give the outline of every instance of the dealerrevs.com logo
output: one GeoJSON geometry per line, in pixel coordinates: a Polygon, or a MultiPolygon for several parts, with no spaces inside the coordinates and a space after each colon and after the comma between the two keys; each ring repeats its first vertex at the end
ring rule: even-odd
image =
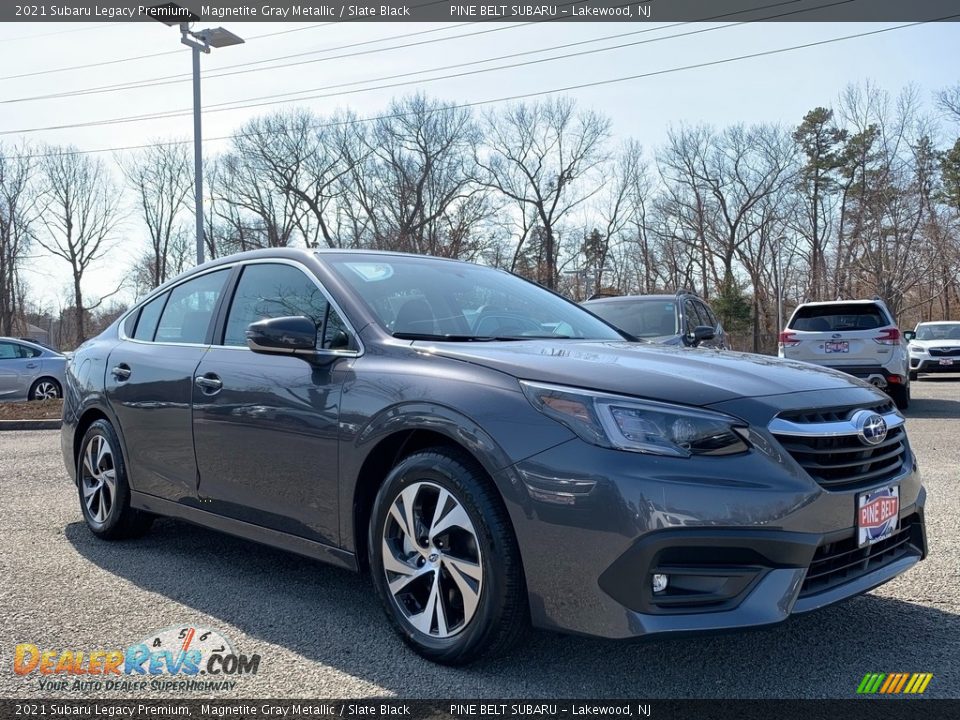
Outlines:
{"type": "Polygon", "coordinates": [[[18,675],[36,681],[39,689],[53,691],[201,691],[205,692],[228,691],[236,687],[240,677],[258,674],[261,659],[259,654],[246,655],[236,652],[228,639],[218,631],[186,624],[170,627],[150,634],[141,641],[130,646],[92,650],[41,648],[31,643],[17,644],[14,654],[14,672],[18,675]]]}

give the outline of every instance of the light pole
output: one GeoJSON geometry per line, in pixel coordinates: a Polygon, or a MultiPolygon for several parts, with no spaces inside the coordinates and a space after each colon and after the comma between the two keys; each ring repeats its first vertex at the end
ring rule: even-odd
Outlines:
{"type": "Polygon", "coordinates": [[[189,26],[199,18],[194,13],[173,3],[153,7],[166,9],[168,16],[173,16],[173,10],[180,10],[174,21],[163,19],[162,14],[154,17],[169,26],[179,25],[181,36],[181,43],[192,48],[194,139],[196,256],[198,266],[204,262],[203,174],[201,114],[200,65],[200,52],[208,54],[212,48],[219,48],[244,43],[242,38],[221,27],[192,31],[189,26]]]}

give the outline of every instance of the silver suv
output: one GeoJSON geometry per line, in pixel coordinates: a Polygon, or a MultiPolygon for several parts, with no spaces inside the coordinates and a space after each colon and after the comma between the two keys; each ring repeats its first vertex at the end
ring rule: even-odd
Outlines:
{"type": "Polygon", "coordinates": [[[900,409],[907,409],[910,397],[910,382],[907,351],[903,337],[886,305],[879,299],[803,303],[797,307],[779,338],[778,353],[780,357],[809,362],[835,369],[865,380],[886,391],[900,409]]]}

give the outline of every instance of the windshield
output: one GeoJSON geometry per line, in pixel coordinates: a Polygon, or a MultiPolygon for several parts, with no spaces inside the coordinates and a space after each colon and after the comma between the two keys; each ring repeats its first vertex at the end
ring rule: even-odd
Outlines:
{"type": "Polygon", "coordinates": [[[916,339],[923,341],[950,340],[960,340],[960,323],[951,323],[949,324],[937,324],[919,325],[916,330],[916,339]]]}
{"type": "Polygon", "coordinates": [[[585,305],[590,311],[634,337],[641,338],[653,338],[678,334],[677,311],[675,302],[671,300],[648,298],[637,298],[628,300],[593,301],[585,305]]]}
{"type": "Polygon", "coordinates": [[[576,305],[534,284],[507,273],[482,266],[420,257],[344,255],[324,255],[323,259],[350,285],[376,316],[383,327],[394,336],[409,339],[474,340],[511,340],[542,337],[611,340],[624,340],[620,334],[576,305]]]}
{"type": "Polygon", "coordinates": [[[826,332],[872,330],[891,324],[879,305],[869,303],[836,304],[803,306],[799,308],[788,325],[789,329],[810,332],[826,332]]]}

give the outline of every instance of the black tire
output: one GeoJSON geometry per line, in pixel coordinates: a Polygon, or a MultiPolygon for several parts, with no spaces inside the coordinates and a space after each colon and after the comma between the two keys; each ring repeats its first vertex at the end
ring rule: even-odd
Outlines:
{"type": "Polygon", "coordinates": [[[43,377],[35,381],[31,386],[27,397],[31,401],[46,399],[62,398],[62,387],[58,381],[54,378],[48,377],[43,377]],[[47,393],[45,398],[38,395],[41,388],[44,388],[51,385],[52,394],[47,393]]]}
{"type": "MultiPolygon", "coordinates": [[[[527,596],[519,551],[505,508],[489,477],[475,460],[464,452],[448,448],[435,448],[418,452],[403,459],[388,475],[376,497],[368,531],[368,553],[373,583],[392,625],[410,648],[427,659],[444,665],[463,665],[480,658],[505,654],[522,638],[529,624],[527,596]],[[444,505],[456,509],[457,503],[464,509],[476,535],[466,531],[466,537],[476,539],[476,544],[466,546],[478,549],[482,575],[475,607],[470,618],[466,618],[464,593],[456,589],[449,565],[444,565],[455,539],[438,533],[437,548],[430,556],[438,574],[435,582],[429,572],[425,583],[437,582],[446,600],[439,599],[445,623],[460,610],[462,627],[449,637],[433,635],[433,620],[428,618],[428,632],[417,629],[390,590],[384,565],[383,548],[390,521],[396,528],[401,526],[390,515],[391,506],[400,499],[400,492],[419,483],[427,495],[438,487],[451,494],[452,501],[444,505]]],[[[430,552],[434,542],[428,539],[422,552],[430,552]]],[[[427,562],[414,553],[410,557],[423,565],[427,562]]],[[[438,499],[434,499],[434,510],[425,509],[433,518],[438,499]]],[[[454,526],[453,533],[462,533],[462,527],[454,526]]],[[[419,525],[420,530],[427,534],[425,526],[419,525]]]]}
{"type": "Polygon", "coordinates": [[[901,385],[896,385],[888,387],[888,393],[896,405],[898,409],[905,410],[909,408],[910,400],[910,390],[909,383],[901,385]]]}
{"type": "Polygon", "coordinates": [[[910,371],[909,374],[909,380],[912,381],[917,381],[919,376],[918,372],[916,371],[910,371]]]}
{"type": "Polygon", "coordinates": [[[97,420],[88,428],[82,440],[78,457],[76,481],[81,509],[88,527],[97,537],[107,540],[116,540],[137,537],[148,531],[154,516],[130,507],[130,489],[125,465],[117,435],[111,424],[105,420],[97,420]],[[99,453],[102,441],[107,443],[109,455],[99,453]],[[109,477],[112,470],[113,489],[110,488],[109,477]],[[91,466],[95,469],[98,477],[91,473],[91,466]]]}

